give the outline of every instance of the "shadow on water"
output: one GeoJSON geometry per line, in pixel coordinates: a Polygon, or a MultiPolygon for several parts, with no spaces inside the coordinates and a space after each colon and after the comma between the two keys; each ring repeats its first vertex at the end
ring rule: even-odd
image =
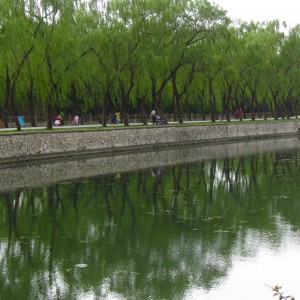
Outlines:
{"type": "Polygon", "coordinates": [[[86,158],[86,159],[1,167],[0,211],[2,216],[0,230],[0,280],[2,288],[0,298],[19,299],[104,299],[108,298],[125,299],[184,299],[188,289],[194,287],[208,293],[223,283],[228,278],[237,257],[255,257],[261,246],[271,249],[280,249],[287,239],[286,228],[299,240],[300,222],[298,216],[300,204],[297,198],[300,184],[299,169],[299,140],[290,138],[282,140],[269,140],[176,149],[147,153],[86,158]]]}

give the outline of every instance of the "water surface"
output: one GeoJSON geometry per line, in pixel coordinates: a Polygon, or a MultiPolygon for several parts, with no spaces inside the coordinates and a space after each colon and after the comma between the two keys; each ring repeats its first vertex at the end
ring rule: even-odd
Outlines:
{"type": "Polygon", "coordinates": [[[184,148],[153,152],[106,157],[94,157],[82,159],[9,166],[1,167],[0,212],[0,299],[275,299],[267,285],[281,284],[287,292],[299,299],[299,282],[297,274],[300,267],[300,241],[299,198],[300,180],[299,171],[300,143],[297,138],[259,141],[234,144],[184,148]]]}

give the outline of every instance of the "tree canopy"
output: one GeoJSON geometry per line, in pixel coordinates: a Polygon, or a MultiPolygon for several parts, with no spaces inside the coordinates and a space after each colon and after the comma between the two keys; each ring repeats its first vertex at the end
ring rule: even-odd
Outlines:
{"type": "Polygon", "coordinates": [[[110,1],[80,0],[24,0],[20,1],[0,0],[0,108],[4,126],[8,127],[8,116],[13,115],[20,130],[17,115],[22,113],[32,116],[31,123],[35,126],[33,115],[42,114],[48,118],[48,129],[52,126],[51,119],[58,110],[62,109],[69,113],[80,111],[101,115],[102,124],[106,127],[106,117],[117,110],[122,112],[124,123],[128,125],[128,113],[139,112],[145,117],[152,108],[175,114],[175,118],[181,123],[183,113],[209,113],[213,122],[220,112],[230,122],[230,114],[240,107],[254,119],[257,113],[266,115],[270,112],[276,118],[298,115],[300,91],[298,81],[300,74],[300,27],[296,26],[287,33],[283,32],[278,21],[258,23],[233,23],[221,8],[205,0],[114,0],[110,1]]]}

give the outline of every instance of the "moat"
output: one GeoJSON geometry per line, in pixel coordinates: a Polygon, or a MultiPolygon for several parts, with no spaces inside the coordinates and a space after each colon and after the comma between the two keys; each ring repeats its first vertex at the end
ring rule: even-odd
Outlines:
{"type": "Polygon", "coordinates": [[[299,195],[300,185],[300,142],[296,136],[292,138],[192,147],[140,153],[35,163],[1,167],[0,211],[1,215],[0,238],[0,299],[223,299],[273,299],[273,294],[267,286],[282,285],[286,291],[299,299],[298,278],[300,247],[299,195]]]}

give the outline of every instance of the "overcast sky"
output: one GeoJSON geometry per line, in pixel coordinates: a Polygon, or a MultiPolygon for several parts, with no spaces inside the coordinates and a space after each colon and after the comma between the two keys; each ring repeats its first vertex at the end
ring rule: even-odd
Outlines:
{"type": "Polygon", "coordinates": [[[270,21],[276,19],[286,22],[289,28],[293,27],[297,24],[300,24],[300,0],[211,0],[210,2],[218,5],[222,8],[227,11],[228,16],[233,19],[240,19],[244,21],[270,21]]]}

